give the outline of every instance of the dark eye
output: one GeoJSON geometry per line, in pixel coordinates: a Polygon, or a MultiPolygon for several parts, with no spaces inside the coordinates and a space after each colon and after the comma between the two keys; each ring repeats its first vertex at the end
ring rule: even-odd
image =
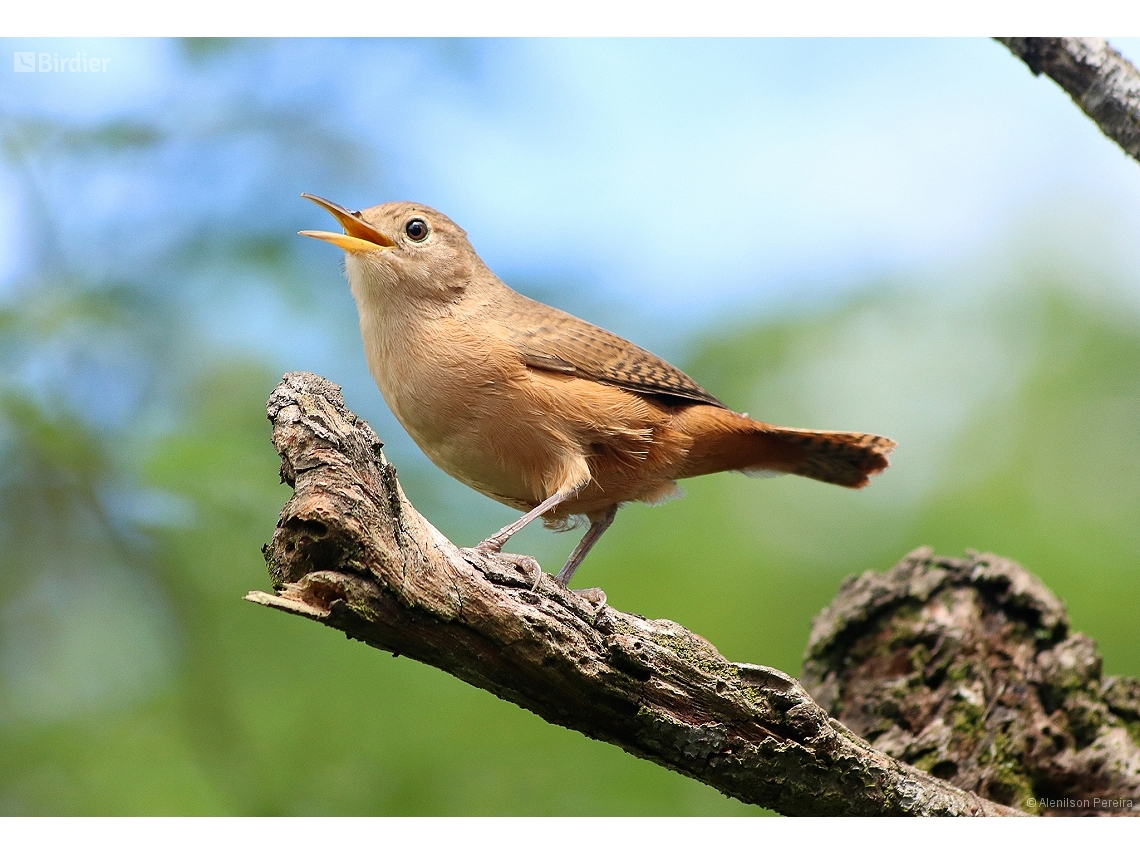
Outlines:
{"type": "Polygon", "coordinates": [[[428,226],[424,220],[419,218],[415,218],[408,221],[405,227],[405,232],[410,239],[417,242],[423,241],[428,235],[429,230],[428,226]]]}

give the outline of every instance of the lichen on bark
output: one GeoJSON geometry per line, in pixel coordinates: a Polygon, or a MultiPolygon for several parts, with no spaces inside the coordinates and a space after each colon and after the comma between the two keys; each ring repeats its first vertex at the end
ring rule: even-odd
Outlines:
{"type": "Polygon", "coordinates": [[[912,553],[887,573],[868,572],[847,579],[833,603],[817,618],[807,650],[802,682],[823,708],[882,751],[991,800],[1035,813],[1135,814],[1140,807],[1140,680],[1104,676],[1094,640],[1071,631],[1063,603],[1036,578],[1014,562],[993,555],[973,554],[964,559],[942,558],[923,548],[912,553]]]}

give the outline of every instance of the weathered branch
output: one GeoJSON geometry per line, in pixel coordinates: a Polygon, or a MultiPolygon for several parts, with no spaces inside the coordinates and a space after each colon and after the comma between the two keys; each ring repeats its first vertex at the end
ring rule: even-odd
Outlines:
{"type": "Polygon", "coordinates": [[[997,39],[1025,62],[1035,76],[1044,73],[1060,85],[1105,134],[1136,160],[1140,160],[1140,72],[1102,38],[1054,38],[1004,37],[997,39]]]}
{"type": "Polygon", "coordinates": [[[918,549],[887,573],[868,572],[847,580],[831,605],[815,620],[802,682],[823,707],[883,751],[993,800],[1046,814],[1136,814],[1140,809],[1140,679],[1103,676],[1095,642],[1080,633],[1070,634],[1064,605],[1041,581],[1013,562],[993,555],[973,555],[965,559],[940,558],[918,549]]]}
{"type": "Polygon", "coordinates": [[[268,409],[284,480],[295,487],[265,555],[278,593],[251,592],[248,599],[327,624],[375,647],[423,661],[560,724],[707,783],[729,795],[788,814],[895,815],[1006,815],[1018,812],[983,799],[876,750],[824,712],[793,678],[768,667],[728,662],[708,642],[675,623],[622,613],[567,589],[545,574],[536,574],[504,557],[489,558],[458,549],[423,519],[407,501],[372,429],[346,409],[338,387],[314,374],[288,374],[269,399],[268,409]]]}

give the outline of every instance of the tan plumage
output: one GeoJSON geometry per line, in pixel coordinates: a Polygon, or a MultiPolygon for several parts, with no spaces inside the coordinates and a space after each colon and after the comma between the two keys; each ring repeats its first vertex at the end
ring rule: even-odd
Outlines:
{"type": "Polygon", "coordinates": [[[368,365],[389,406],[427,456],[451,475],[490,497],[529,513],[483,542],[479,548],[492,552],[539,514],[553,527],[565,526],[572,515],[586,515],[592,526],[558,576],[566,582],[624,502],[657,502],[675,493],[677,479],[729,470],[790,473],[858,489],[886,467],[895,442],[869,434],[791,429],[765,424],[734,412],[672,365],[618,336],[511,290],[488,269],[457,225],[432,208],[407,202],[388,203],[353,214],[317,197],[309,197],[335,215],[347,233],[301,232],[345,248],[347,273],[358,306],[368,365]]]}
{"type": "Polygon", "coordinates": [[[511,343],[517,348],[524,362],[532,367],[560,372],[620,387],[633,392],[666,396],[724,406],[721,402],[672,365],[627,340],[569,314],[511,291],[502,304],[503,320],[511,343]]]}

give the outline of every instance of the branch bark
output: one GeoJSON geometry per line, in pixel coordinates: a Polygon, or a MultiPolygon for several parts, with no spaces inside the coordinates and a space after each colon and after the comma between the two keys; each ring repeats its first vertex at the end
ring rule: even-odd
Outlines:
{"type": "Polygon", "coordinates": [[[1061,86],[1105,134],[1136,160],[1140,161],[1140,72],[1102,38],[1050,38],[1002,37],[997,39],[1024,61],[1034,75],[1046,74],[1061,86]]]}
{"type": "Polygon", "coordinates": [[[418,659],[560,724],[702,781],[742,801],[800,815],[1011,815],[1019,811],[982,799],[871,747],[819,707],[796,680],[772,668],[726,661],[709,642],[672,622],[622,613],[565,588],[551,577],[528,570],[529,559],[483,556],[456,548],[410,506],[373,430],[346,408],[339,387],[311,373],[288,374],[269,399],[268,409],[284,481],[295,487],[265,553],[276,593],[251,592],[247,599],[325,624],[377,648],[418,659]]]}
{"type": "Polygon", "coordinates": [[[913,552],[886,574],[870,571],[847,580],[831,605],[816,619],[804,667],[802,683],[830,714],[838,717],[879,749],[986,797],[1043,814],[1136,814],[1140,806],[1140,679],[1103,676],[1095,641],[1079,633],[1071,633],[1064,605],[1043,583],[1014,562],[993,555],[973,554],[964,559],[937,557],[927,547],[913,552]]]}

